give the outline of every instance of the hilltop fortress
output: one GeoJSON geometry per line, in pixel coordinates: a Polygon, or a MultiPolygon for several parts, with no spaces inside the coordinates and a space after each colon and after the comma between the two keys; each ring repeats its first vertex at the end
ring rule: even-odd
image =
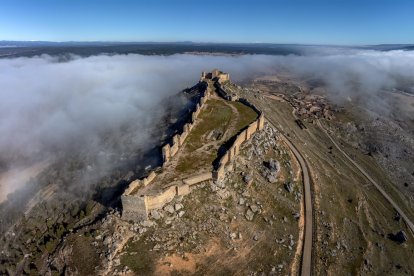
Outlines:
{"type": "Polygon", "coordinates": [[[202,72],[200,82],[202,88],[194,111],[191,115],[191,121],[184,125],[182,133],[174,135],[171,142],[162,147],[163,164],[161,168],[154,169],[146,178],[132,181],[121,197],[123,209],[122,218],[131,221],[139,221],[147,219],[152,210],[159,209],[172,200],[176,196],[183,196],[190,193],[193,185],[207,180],[220,181],[225,175],[226,169],[238,154],[242,143],[249,139],[257,131],[264,128],[264,114],[250,102],[231,93],[225,89],[223,84],[230,81],[230,75],[216,69],[208,73],[202,72]]]}
{"type": "Polygon", "coordinates": [[[230,77],[229,73],[225,73],[216,69],[215,69],[211,72],[202,72],[200,81],[211,80],[216,81],[221,84],[222,83],[223,83],[226,81],[230,81],[230,77]]]}

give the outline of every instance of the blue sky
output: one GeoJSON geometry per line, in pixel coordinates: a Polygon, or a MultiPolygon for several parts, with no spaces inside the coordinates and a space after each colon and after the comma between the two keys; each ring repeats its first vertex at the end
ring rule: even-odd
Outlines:
{"type": "Polygon", "coordinates": [[[103,0],[0,0],[0,40],[90,41],[168,41],[225,42],[247,42],[329,44],[348,44],[414,43],[414,1],[382,0],[310,0],[306,1],[292,0],[217,1],[159,0],[133,1],[103,0]]]}

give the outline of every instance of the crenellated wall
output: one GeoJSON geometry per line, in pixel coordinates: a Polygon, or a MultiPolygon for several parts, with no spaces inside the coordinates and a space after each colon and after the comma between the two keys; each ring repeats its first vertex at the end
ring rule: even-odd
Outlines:
{"type": "MultiPolygon", "coordinates": [[[[235,158],[239,153],[241,144],[246,141],[250,139],[253,134],[257,131],[264,129],[264,115],[262,111],[261,111],[255,106],[246,99],[242,98],[237,98],[237,102],[238,101],[250,107],[258,113],[259,117],[240,133],[237,136],[233,144],[224,154],[218,163],[217,167],[213,173],[213,179],[218,180],[222,179],[225,175],[225,166],[235,158]]],[[[226,99],[231,100],[233,99],[227,95],[230,95],[223,88],[220,83],[216,83],[216,85],[222,93],[226,99]]]]}
{"type": "Polygon", "coordinates": [[[158,175],[153,171],[151,171],[149,175],[146,177],[140,180],[138,180],[138,179],[131,182],[128,187],[124,192],[123,194],[126,195],[130,195],[135,191],[142,186],[146,186],[152,182],[155,178],[158,175]]]}
{"type": "Polygon", "coordinates": [[[191,186],[192,185],[208,180],[212,179],[212,173],[211,171],[209,172],[203,173],[196,175],[190,177],[183,180],[184,183],[191,186]]]}
{"type": "Polygon", "coordinates": [[[144,196],[145,198],[146,210],[148,211],[161,208],[167,203],[171,201],[177,194],[177,187],[175,186],[170,186],[170,187],[155,195],[152,195],[144,196]]]}
{"type": "Polygon", "coordinates": [[[141,181],[137,179],[137,180],[132,181],[129,185],[127,189],[125,190],[124,194],[127,195],[131,194],[131,193],[139,187],[141,186],[141,181]]]}
{"type": "MultiPolygon", "coordinates": [[[[220,83],[229,79],[229,75],[215,69],[213,73],[203,73],[200,81],[204,81],[214,75],[215,81],[214,86],[219,95],[227,100],[234,101],[238,101],[250,107],[257,112],[258,118],[241,132],[237,136],[230,148],[224,154],[213,171],[197,174],[182,180],[178,180],[174,182],[167,188],[156,194],[144,194],[134,193],[134,191],[139,191],[140,187],[145,187],[153,181],[157,175],[153,170],[145,179],[132,181],[121,197],[123,208],[122,219],[136,221],[148,219],[147,218],[151,210],[161,208],[176,196],[189,194],[191,190],[191,186],[201,182],[213,179],[215,181],[221,179],[225,176],[225,166],[229,164],[239,153],[241,144],[247,140],[257,131],[263,129],[264,125],[264,114],[255,106],[245,99],[241,98],[226,92],[220,83]]],[[[182,133],[173,136],[171,144],[167,144],[162,147],[163,167],[176,154],[185,141],[195,124],[198,117],[206,102],[210,97],[213,89],[207,81],[204,89],[194,111],[191,115],[191,122],[184,125],[182,133]]]]}
{"type": "Polygon", "coordinates": [[[190,193],[191,189],[191,185],[194,185],[203,181],[212,179],[212,173],[211,172],[207,173],[202,173],[202,174],[193,176],[184,180],[175,181],[171,186],[163,190],[158,193],[149,195],[139,195],[123,194],[121,197],[123,208],[122,219],[129,220],[138,221],[147,219],[148,216],[151,210],[163,208],[162,207],[166,204],[171,201],[172,201],[175,196],[184,196],[190,193]]]}
{"type": "MultiPolygon", "coordinates": [[[[153,170],[147,177],[140,180],[136,180],[132,181],[121,197],[123,208],[123,212],[122,217],[127,220],[139,220],[146,219],[150,210],[160,208],[168,202],[172,200],[176,195],[187,195],[190,191],[190,186],[195,184],[212,178],[211,172],[206,174],[197,175],[180,182],[155,195],[141,195],[137,192],[141,187],[145,187],[153,181],[157,175],[153,170]]],[[[194,111],[191,115],[191,122],[184,125],[182,133],[173,136],[171,145],[167,144],[162,147],[163,166],[179,151],[180,147],[184,144],[185,140],[193,128],[196,121],[200,113],[206,102],[211,97],[211,88],[206,82],[205,90],[203,91],[194,111]]]]}
{"type": "Polygon", "coordinates": [[[147,177],[142,180],[143,185],[146,186],[151,182],[153,181],[156,176],[156,173],[153,171],[151,171],[151,172],[147,177]]]}
{"type": "Polygon", "coordinates": [[[205,90],[201,93],[204,94],[200,97],[198,102],[194,111],[191,115],[191,123],[185,124],[183,128],[183,132],[174,136],[171,145],[167,144],[162,147],[162,152],[163,160],[164,164],[168,162],[179,150],[183,144],[189,133],[192,129],[201,111],[205,105],[205,103],[211,94],[209,85],[207,85],[205,90]]]}

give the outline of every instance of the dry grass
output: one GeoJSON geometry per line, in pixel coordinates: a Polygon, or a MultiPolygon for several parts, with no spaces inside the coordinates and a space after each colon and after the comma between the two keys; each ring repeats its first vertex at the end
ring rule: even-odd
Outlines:
{"type": "Polygon", "coordinates": [[[91,244],[94,240],[94,238],[90,236],[86,236],[84,234],[80,235],[74,235],[70,236],[69,244],[73,245],[72,249],[71,262],[70,260],[71,265],[77,269],[79,275],[91,275],[95,274],[95,266],[99,266],[99,256],[95,248],[91,244]]]}
{"type": "Polygon", "coordinates": [[[121,266],[118,268],[122,269],[125,265],[132,270],[137,275],[150,275],[154,272],[155,266],[155,261],[156,253],[152,250],[154,243],[146,240],[149,234],[146,233],[142,238],[136,241],[131,240],[127,243],[126,248],[126,252],[121,258],[121,266]]]}
{"type": "Polygon", "coordinates": [[[204,139],[211,131],[216,130],[226,133],[226,138],[234,136],[242,129],[247,126],[257,118],[257,114],[254,110],[239,102],[226,102],[221,99],[209,99],[205,108],[200,114],[198,119],[199,121],[190,133],[185,142],[184,146],[181,150],[183,155],[178,162],[176,169],[178,173],[186,173],[190,171],[194,171],[198,168],[211,165],[217,156],[218,145],[213,143],[209,150],[205,151],[198,151],[196,150],[209,142],[204,139]],[[235,114],[229,105],[233,106],[237,111],[238,114],[235,114]],[[233,123],[234,127],[230,127],[233,123]]]}
{"type": "Polygon", "coordinates": [[[217,129],[224,132],[232,120],[236,119],[230,107],[227,106],[222,100],[210,99],[205,108],[200,113],[198,120],[199,121],[194,127],[188,136],[181,151],[184,153],[185,157],[181,158],[178,162],[176,169],[178,173],[185,173],[189,171],[194,170],[204,165],[212,163],[217,154],[217,147],[213,147],[208,153],[204,152],[199,153],[195,152],[198,149],[203,146],[205,142],[203,138],[209,134],[212,130],[217,129]]]}
{"type": "Polygon", "coordinates": [[[255,120],[258,116],[258,115],[252,108],[248,107],[242,103],[238,102],[229,102],[229,104],[233,105],[237,110],[239,114],[239,119],[236,125],[236,129],[241,129],[247,126],[255,120]]]}

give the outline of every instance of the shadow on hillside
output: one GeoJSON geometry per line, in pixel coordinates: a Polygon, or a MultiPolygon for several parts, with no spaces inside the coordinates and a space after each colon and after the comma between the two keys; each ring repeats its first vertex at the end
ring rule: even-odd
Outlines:
{"type": "Polygon", "coordinates": [[[241,133],[249,127],[249,125],[240,130],[234,135],[221,145],[218,150],[216,159],[212,163],[214,170],[217,170],[220,164],[220,162],[221,158],[227,154],[227,152],[233,145],[239,134],[241,133]]]}
{"type": "MultiPolygon", "coordinates": [[[[120,197],[128,187],[130,182],[136,179],[141,179],[147,177],[150,172],[158,167],[162,166],[163,162],[162,158],[161,147],[167,143],[171,143],[174,135],[182,132],[185,124],[191,122],[191,114],[196,110],[196,104],[199,100],[201,96],[200,92],[206,88],[204,83],[199,83],[191,87],[186,89],[181,92],[187,100],[188,101],[185,107],[180,110],[176,115],[177,121],[167,126],[166,130],[163,133],[166,138],[160,141],[160,145],[149,150],[134,160],[132,160],[127,163],[122,165],[124,172],[127,167],[130,171],[134,171],[134,175],[130,175],[119,180],[114,186],[99,189],[94,196],[93,200],[103,205],[103,206],[121,210],[122,208],[120,197]],[[149,169],[144,168],[149,166],[149,169]]],[[[163,105],[167,105],[167,103],[162,103],[163,105]]]]}

